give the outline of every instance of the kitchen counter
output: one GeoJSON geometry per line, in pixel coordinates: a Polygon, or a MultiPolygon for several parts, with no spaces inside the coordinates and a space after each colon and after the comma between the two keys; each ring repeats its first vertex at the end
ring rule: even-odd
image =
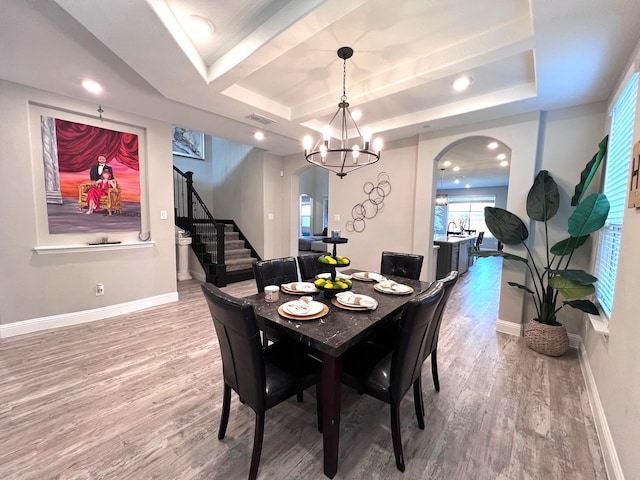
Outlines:
{"type": "Polygon", "coordinates": [[[450,271],[457,270],[460,275],[466,273],[471,263],[472,258],[470,254],[472,253],[475,245],[476,239],[476,235],[454,236],[440,235],[434,237],[434,245],[439,245],[436,273],[436,279],[444,278],[450,271]]]}
{"type": "Polygon", "coordinates": [[[470,240],[471,238],[475,243],[476,235],[466,235],[462,236],[452,235],[435,235],[434,238],[434,244],[445,243],[458,243],[470,240]]]}

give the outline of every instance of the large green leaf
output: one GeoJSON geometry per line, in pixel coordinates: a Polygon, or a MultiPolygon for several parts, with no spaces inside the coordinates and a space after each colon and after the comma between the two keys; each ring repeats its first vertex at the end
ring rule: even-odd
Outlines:
{"type": "Polygon", "coordinates": [[[531,188],[528,193],[526,207],[528,216],[533,220],[543,222],[551,218],[557,213],[560,202],[560,198],[557,184],[551,176],[546,170],[542,170],[537,175],[531,188]]]}
{"type": "Polygon", "coordinates": [[[509,260],[522,261],[520,262],[529,263],[527,258],[512,254],[501,251],[490,251],[479,251],[471,253],[472,256],[481,257],[495,257],[499,256],[509,260]]]}
{"type": "Polygon", "coordinates": [[[524,285],[514,282],[507,282],[508,284],[509,285],[525,291],[533,295],[536,293],[529,288],[524,285]]]}
{"type": "Polygon", "coordinates": [[[587,235],[601,229],[605,222],[609,212],[610,204],[605,194],[592,194],[583,200],[576,208],[568,220],[568,232],[573,237],[579,237],[587,235]]]}
{"type": "Polygon", "coordinates": [[[551,247],[550,251],[553,255],[560,256],[568,255],[578,248],[584,244],[589,237],[589,234],[581,237],[570,237],[561,241],[557,243],[551,247]]]}
{"type": "Polygon", "coordinates": [[[594,303],[588,300],[572,300],[563,302],[564,304],[580,310],[587,313],[594,315],[599,315],[599,311],[594,303]]]}
{"type": "Polygon", "coordinates": [[[565,299],[569,300],[581,298],[594,293],[595,289],[594,285],[585,285],[559,276],[550,277],[548,284],[553,288],[558,290],[563,295],[565,299]]]}
{"type": "Polygon", "coordinates": [[[492,234],[501,242],[506,245],[518,245],[528,238],[528,229],[519,217],[508,211],[497,207],[485,207],[485,223],[492,234]]]}
{"type": "Polygon", "coordinates": [[[582,270],[577,270],[567,269],[565,270],[548,270],[549,273],[553,275],[557,275],[565,279],[571,280],[578,283],[585,285],[592,284],[598,281],[596,277],[587,273],[582,270]]]}
{"type": "Polygon", "coordinates": [[[574,195],[571,200],[571,205],[574,206],[578,205],[582,198],[603,159],[606,154],[608,145],[608,136],[607,134],[598,145],[599,149],[592,159],[585,167],[581,173],[580,182],[575,186],[574,195]]]}

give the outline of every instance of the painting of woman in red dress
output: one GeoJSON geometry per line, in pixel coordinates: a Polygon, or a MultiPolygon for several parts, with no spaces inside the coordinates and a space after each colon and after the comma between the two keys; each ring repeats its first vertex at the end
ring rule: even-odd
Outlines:
{"type": "Polygon", "coordinates": [[[109,194],[109,188],[116,188],[116,180],[112,179],[110,171],[105,169],[102,174],[101,178],[95,182],[95,185],[90,188],[87,193],[87,202],[88,210],[85,214],[92,214],[99,209],[100,201],[101,196],[109,194]]]}

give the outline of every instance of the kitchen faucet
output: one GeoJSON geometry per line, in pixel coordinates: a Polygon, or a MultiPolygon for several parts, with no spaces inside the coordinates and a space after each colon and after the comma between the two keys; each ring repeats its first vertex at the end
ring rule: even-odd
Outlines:
{"type": "Polygon", "coordinates": [[[447,230],[447,234],[452,234],[457,233],[457,223],[456,225],[455,221],[451,221],[448,223],[447,230]],[[451,231],[450,226],[452,223],[454,227],[454,230],[452,230],[451,231]]]}

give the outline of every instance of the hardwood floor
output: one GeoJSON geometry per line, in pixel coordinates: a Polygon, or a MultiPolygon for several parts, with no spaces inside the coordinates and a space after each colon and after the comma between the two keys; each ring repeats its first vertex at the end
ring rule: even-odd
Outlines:
{"type": "MultiPolygon", "coordinates": [[[[254,413],[234,397],[225,441],[216,439],[222,401],[221,364],[215,332],[197,281],[179,283],[180,302],[88,324],[0,340],[0,479],[242,479],[247,478],[253,439],[254,413]]],[[[428,361],[423,368],[426,430],[417,429],[411,394],[406,395],[401,408],[402,433],[407,471],[403,474],[395,469],[387,405],[344,387],[338,479],[606,479],[603,462],[576,351],[559,358],[544,357],[528,349],[520,339],[495,332],[500,259],[484,257],[462,277],[450,299],[441,330],[438,354],[441,392],[434,392],[428,361]]],[[[315,389],[309,389],[302,404],[294,398],[267,412],[259,479],[322,479],[322,438],[315,428],[315,389]]],[[[226,286],[228,293],[241,296],[256,292],[254,281],[226,286]]]]}

